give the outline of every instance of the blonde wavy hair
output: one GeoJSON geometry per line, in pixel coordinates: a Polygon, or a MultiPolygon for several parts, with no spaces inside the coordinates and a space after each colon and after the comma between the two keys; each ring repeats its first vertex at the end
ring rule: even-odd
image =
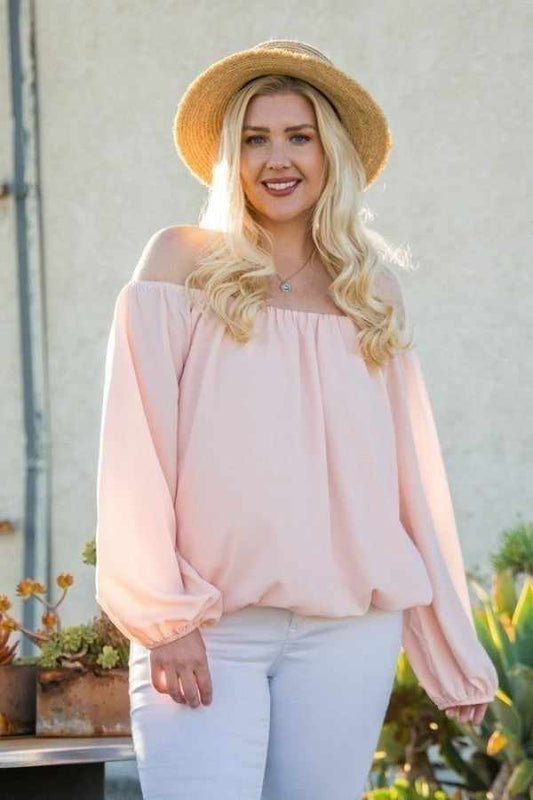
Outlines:
{"type": "Polygon", "coordinates": [[[334,108],[320,91],[305,81],[285,75],[267,75],[251,80],[232,97],[223,121],[218,154],[207,199],[200,212],[199,227],[218,232],[222,235],[213,237],[196,262],[197,266],[186,278],[184,287],[201,289],[204,301],[225,325],[226,331],[236,342],[245,344],[251,338],[254,318],[257,312],[265,307],[268,278],[277,274],[271,255],[261,245],[261,240],[273,244],[272,236],[256,219],[244,193],[240,178],[240,158],[242,129],[247,106],[253,96],[291,92],[306,96],[314,107],[318,129],[325,155],[325,186],[310,215],[310,233],[322,262],[332,279],[329,289],[330,298],[357,326],[360,352],[369,366],[382,366],[396,350],[411,348],[413,339],[405,340],[406,321],[398,278],[385,262],[393,262],[404,268],[410,268],[409,249],[392,248],[379,233],[366,227],[364,217],[370,214],[361,204],[366,182],[364,167],[334,108]]]}

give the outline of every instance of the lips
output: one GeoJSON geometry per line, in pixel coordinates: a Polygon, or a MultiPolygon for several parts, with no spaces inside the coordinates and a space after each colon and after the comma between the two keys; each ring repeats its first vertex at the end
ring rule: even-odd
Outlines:
{"type": "Polygon", "coordinates": [[[278,179],[268,180],[262,181],[263,185],[271,184],[272,185],[281,184],[292,183],[296,182],[297,183],[301,181],[301,179],[293,178],[288,178],[284,179],[278,179]]]}
{"type": "Polygon", "coordinates": [[[267,192],[273,196],[285,196],[293,193],[301,181],[300,179],[291,179],[293,180],[274,181],[262,182],[267,192]],[[278,185],[284,188],[275,188],[278,185]],[[268,185],[270,183],[270,188],[268,185]]]}

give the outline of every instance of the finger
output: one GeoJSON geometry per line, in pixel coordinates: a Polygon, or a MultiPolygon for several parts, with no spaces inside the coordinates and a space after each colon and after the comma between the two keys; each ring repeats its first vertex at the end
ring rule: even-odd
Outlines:
{"type": "Polygon", "coordinates": [[[183,690],[183,693],[187,703],[192,707],[197,707],[200,703],[197,685],[194,673],[191,669],[186,669],[180,672],[180,678],[183,690]]]}
{"type": "Polygon", "coordinates": [[[168,689],[166,676],[163,667],[160,667],[152,663],[151,672],[151,681],[154,688],[160,693],[168,694],[168,689]]]}
{"type": "Polygon", "coordinates": [[[212,683],[209,668],[206,663],[194,669],[194,674],[195,674],[201,701],[205,705],[209,705],[212,701],[212,683]]]}
{"type": "Polygon", "coordinates": [[[465,723],[469,721],[471,707],[468,705],[464,706],[460,706],[459,709],[459,718],[460,722],[465,723]]]}
{"type": "Polygon", "coordinates": [[[446,709],[446,713],[449,718],[459,721],[459,715],[460,707],[458,706],[453,706],[446,709]]]}
{"type": "Polygon", "coordinates": [[[481,704],[477,706],[474,713],[473,722],[474,725],[480,725],[484,717],[488,704],[484,703],[486,704],[481,704]]]}
{"type": "Polygon", "coordinates": [[[176,671],[175,667],[170,664],[165,667],[165,671],[167,687],[167,692],[175,702],[183,704],[185,701],[179,682],[178,674],[176,671]]]}

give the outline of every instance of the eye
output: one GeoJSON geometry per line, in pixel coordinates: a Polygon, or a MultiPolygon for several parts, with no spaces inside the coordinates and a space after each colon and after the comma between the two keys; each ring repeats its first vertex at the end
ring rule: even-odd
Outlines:
{"type": "MultiPolygon", "coordinates": [[[[246,138],[244,143],[248,144],[258,139],[263,139],[264,137],[260,135],[254,135],[246,138]]],[[[291,138],[291,140],[295,138],[302,139],[305,141],[310,141],[312,138],[303,134],[294,134],[291,138]]]]}

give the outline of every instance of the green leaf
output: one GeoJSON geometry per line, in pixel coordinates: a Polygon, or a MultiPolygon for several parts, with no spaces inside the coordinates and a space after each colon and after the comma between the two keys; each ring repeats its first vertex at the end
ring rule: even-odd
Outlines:
{"type": "Polygon", "coordinates": [[[97,659],[97,663],[104,668],[111,669],[115,667],[118,663],[120,659],[119,654],[114,648],[109,645],[105,645],[97,659]]]}
{"type": "Polygon", "coordinates": [[[82,552],[82,560],[85,564],[93,566],[97,565],[96,564],[96,537],[86,542],[86,543],[82,552]]]}
{"type": "Polygon", "coordinates": [[[508,737],[513,737],[517,742],[521,742],[523,731],[521,719],[510,697],[503,692],[500,687],[497,692],[495,698],[491,704],[491,709],[501,724],[508,737]]]}
{"type": "Polygon", "coordinates": [[[509,687],[507,683],[507,672],[499,649],[492,636],[491,629],[489,624],[486,610],[484,606],[473,606],[472,612],[474,623],[478,639],[491,659],[497,671],[499,684],[509,691],[509,687]]]}
{"type": "Polygon", "coordinates": [[[506,630],[491,606],[490,602],[485,602],[484,605],[487,617],[487,622],[491,637],[500,655],[505,669],[511,668],[517,661],[514,643],[510,640],[506,630]]]}
{"type": "Polygon", "coordinates": [[[522,724],[523,734],[525,742],[529,741],[533,734],[533,669],[528,666],[521,664],[516,664],[509,672],[509,678],[512,688],[513,704],[522,720],[522,724]]]}
{"type": "Polygon", "coordinates": [[[533,759],[525,759],[515,767],[509,780],[508,787],[509,794],[512,795],[518,794],[527,791],[533,782],[533,759]]]}
{"type": "Polygon", "coordinates": [[[533,668],[533,582],[529,575],[524,582],[512,619],[512,622],[516,632],[516,642],[515,647],[518,659],[521,663],[533,668]]]}
{"type": "Polygon", "coordinates": [[[396,681],[397,685],[406,687],[418,685],[418,681],[406,654],[404,649],[402,647],[398,656],[396,667],[396,681]]]}
{"type": "Polygon", "coordinates": [[[502,571],[494,573],[492,579],[492,594],[493,608],[497,614],[507,614],[510,618],[514,611],[516,605],[517,599],[514,579],[510,568],[502,571]]]}

